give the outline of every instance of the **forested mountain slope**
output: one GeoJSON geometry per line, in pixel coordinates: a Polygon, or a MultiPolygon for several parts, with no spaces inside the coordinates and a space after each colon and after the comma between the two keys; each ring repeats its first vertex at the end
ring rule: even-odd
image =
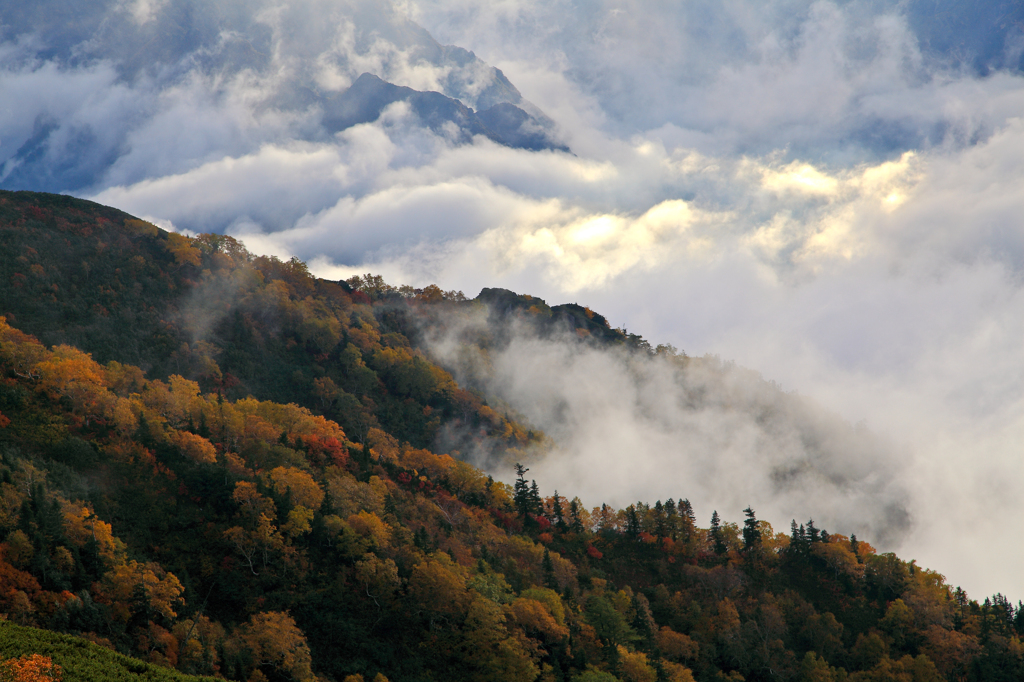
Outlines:
{"type": "Polygon", "coordinates": [[[89,353],[99,362],[114,360],[139,366],[153,379],[179,374],[231,399],[255,395],[272,400],[298,403],[336,420],[360,441],[377,426],[419,447],[429,446],[442,422],[458,422],[477,437],[498,439],[500,451],[530,447],[540,437],[482,404],[481,397],[459,389],[448,374],[411,346],[402,317],[420,305],[442,305],[462,295],[434,290],[404,299],[401,309],[374,306],[366,292],[353,292],[347,284],[313,278],[303,262],[252,256],[233,238],[207,234],[192,240],[94,203],[58,195],[0,191],[0,310],[15,327],[38,336],[46,345],[69,344],[89,353]]]}
{"type": "MultiPolygon", "coordinates": [[[[302,263],[253,257],[228,237],[172,235],[108,209],[61,197],[0,194],[0,281],[4,318],[0,324],[0,612],[13,622],[76,635],[180,672],[247,680],[562,680],[1016,680],[1024,676],[1024,614],[1000,595],[979,602],[946,584],[941,575],[805,521],[780,534],[748,508],[742,526],[716,513],[707,529],[696,521],[687,489],[671,500],[585,507],[573,490],[549,493],[520,466],[514,487],[495,481],[451,452],[432,449],[443,426],[501,446],[499,460],[512,461],[547,443],[529,425],[488,405],[483,350],[503,344],[502,320],[523,317],[550,335],[571,331],[580,343],[649,348],[585,308],[553,308],[510,292],[486,291],[475,304],[453,291],[393,289],[374,276],[343,284],[312,279],[302,263]],[[480,386],[470,392],[431,360],[429,349],[441,335],[477,334],[467,346],[480,386]],[[455,323],[460,311],[497,317],[488,336],[455,323]]],[[[25,651],[4,644],[5,657],[25,651]]]]}

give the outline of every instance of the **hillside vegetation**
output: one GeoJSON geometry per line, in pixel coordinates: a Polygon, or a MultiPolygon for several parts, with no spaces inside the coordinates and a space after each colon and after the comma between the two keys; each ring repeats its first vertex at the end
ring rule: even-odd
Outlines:
{"type": "MultiPolygon", "coordinates": [[[[52,678],[59,676],[65,682],[94,682],[101,680],[132,682],[212,682],[212,678],[192,676],[117,653],[78,637],[18,625],[9,621],[2,621],[0,625],[0,660],[23,661],[42,658],[49,662],[49,671],[44,660],[42,667],[52,678]]],[[[0,679],[5,679],[0,671],[0,679]]]]}
{"type": "Polygon", "coordinates": [[[441,422],[456,422],[479,437],[499,439],[504,450],[528,447],[539,439],[513,420],[487,407],[479,396],[460,389],[448,374],[411,346],[405,317],[419,306],[440,305],[465,297],[436,289],[386,297],[404,302],[399,309],[380,300],[384,285],[356,292],[347,284],[313,278],[302,261],[251,256],[237,240],[216,234],[190,239],[93,203],[57,195],[0,191],[0,311],[13,326],[37,336],[47,346],[67,344],[89,353],[100,363],[115,361],[138,366],[152,379],[178,375],[198,382],[202,388],[232,399],[256,395],[265,399],[305,406],[335,420],[360,441],[375,427],[422,448],[431,444],[441,422]]]}
{"type": "Polygon", "coordinates": [[[186,238],[91,203],[48,195],[1,193],[0,203],[0,423],[0,615],[0,655],[10,659],[36,652],[53,658],[73,680],[89,659],[116,675],[211,675],[237,680],[524,680],[659,682],[765,680],[859,681],[1016,680],[1024,678],[1024,613],[1000,595],[978,601],[945,583],[942,575],[806,521],[780,533],[747,508],[739,524],[715,513],[704,528],[686,498],[588,507],[570,491],[546,491],[522,463],[545,447],[547,438],[478,387],[464,388],[424,350],[422,335],[436,332],[442,309],[478,307],[496,317],[492,336],[474,339],[476,349],[502,342],[499,319],[523,315],[551,334],[572,331],[580,343],[613,344],[644,354],[658,351],[581,307],[556,307],[500,290],[487,290],[474,302],[455,292],[393,288],[372,275],[341,284],[312,278],[301,262],[254,257],[233,239],[214,235],[186,238]],[[513,486],[497,482],[450,450],[438,452],[439,433],[457,433],[465,448],[484,443],[517,479],[513,486]],[[41,634],[29,626],[77,636],[159,667],[160,673],[71,639],[41,634]]]}

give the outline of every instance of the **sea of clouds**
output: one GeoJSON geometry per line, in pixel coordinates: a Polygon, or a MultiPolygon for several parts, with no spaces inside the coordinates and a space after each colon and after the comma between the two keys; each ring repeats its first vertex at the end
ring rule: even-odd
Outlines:
{"type": "Polygon", "coordinates": [[[626,436],[639,438],[653,407],[636,392],[671,394],[653,378],[624,377],[595,357],[559,358],[557,348],[531,348],[549,370],[533,383],[568,400],[569,413],[624,425],[617,438],[593,438],[582,419],[554,422],[535,409],[544,396],[526,390],[513,369],[505,385],[510,402],[560,436],[573,458],[533,467],[544,488],[569,492],[582,481],[589,505],[690,495],[703,521],[714,509],[733,520],[748,503],[781,530],[792,508],[799,518],[851,518],[850,498],[873,520],[895,495],[910,517],[909,533],[889,535],[884,546],[941,571],[977,596],[997,591],[1024,598],[1023,549],[1012,540],[1024,483],[1024,97],[1022,17],[1005,8],[968,14],[947,2],[956,19],[943,26],[921,2],[616,2],[428,0],[381,3],[324,0],[187,3],[182,0],[99,0],[81,5],[74,21],[64,21],[60,3],[41,0],[2,18],[0,38],[0,188],[71,192],[184,231],[220,231],[240,236],[253,251],[308,258],[317,274],[336,279],[371,270],[395,283],[438,284],[474,295],[486,285],[587,305],[652,341],[736,361],[873,431],[889,444],[860,477],[889,476],[883,495],[790,497],[772,486],[745,486],[739,501],[734,477],[766,472],[765,440],[722,446],[721,475],[699,477],[691,465],[663,472],[664,452],[713,458],[719,444],[711,421],[688,423],[677,413],[640,448],[621,448],[626,436]],[[528,100],[552,118],[571,153],[515,150],[481,138],[466,146],[425,129],[401,102],[376,121],[329,136],[320,124],[319,96],[342,91],[364,70],[409,88],[442,91],[471,105],[493,76],[487,65],[499,68],[528,100]],[[473,50],[482,61],[463,67],[438,55],[435,40],[473,50]],[[584,392],[566,389],[589,375],[607,376],[584,392]],[[680,428],[695,439],[686,447],[672,444],[680,428]]]}

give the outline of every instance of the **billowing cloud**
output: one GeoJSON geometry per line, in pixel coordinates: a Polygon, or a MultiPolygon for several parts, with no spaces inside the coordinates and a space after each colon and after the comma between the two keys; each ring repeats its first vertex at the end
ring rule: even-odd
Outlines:
{"type": "Polygon", "coordinates": [[[852,454],[823,468],[861,482],[844,494],[823,494],[831,485],[778,489],[765,472],[800,450],[734,414],[655,413],[678,398],[678,388],[644,367],[627,370],[604,355],[563,358],[522,338],[496,386],[560,440],[565,458],[543,465],[543,487],[567,491],[582,481],[588,503],[689,495],[704,518],[715,508],[731,519],[749,502],[779,528],[796,518],[837,519],[829,530],[882,529],[885,505],[898,500],[914,521],[900,551],[944,572],[974,593],[1024,594],[1014,549],[1003,542],[1021,511],[1023,403],[1024,123],[1023,33],[1013,7],[998,16],[953,3],[858,1],[689,2],[532,0],[411,2],[233,0],[198,5],[171,0],[97,1],[66,22],[62,3],[39,0],[6,18],[0,41],[0,186],[73,192],[183,230],[231,232],[257,251],[307,258],[324,277],[378,271],[391,281],[476,291],[498,285],[558,302],[579,301],[652,340],[737,361],[879,434],[894,461],[852,454]],[[366,71],[399,85],[442,92],[476,109],[522,96],[552,118],[572,151],[531,152],[424,126],[410,107],[397,101],[377,120],[334,133],[323,126],[324,104],[366,71]],[[567,422],[551,421],[531,386],[565,399],[567,422]],[[521,372],[516,358],[534,353],[547,359],[542,375],[521,372]],[[588,377],[601,377],[615,392],[586,391],[588,377]],[[681,486],[661,490],[659,472],[667,467],[681,486]],[[596,429],[574,429],[595,414],[605,415],[596,429]],[[691,449],[672,450],[681,433],[692,439],[691,449]],[[632,460],[620,457],[627,443],[641,444],[632,460]],[[741,486],[729,475],[733,469],[751,472],[741,486]]]}
{"type": "MultiPolygon", "coordinates": [[[[442,331],[426,330],[430,348],[464,384],[484,390],[515,410],[554,440],[554,451],[526,461],[534,477],[580,496],[592,505],[607,501],[620,509],[635,501],[688,498],[701,515],[710,517],[712,509],[756,508],[764,518],[806,520],[806,510],[814,509],[818,526],[856,533],[887,545],[900,542],[914,526],[907,508],[906,463],[898,447],[846,422],[797,395],[784,393],[755,373],[711,357],[689,358],[662,352],[654,357],[580,343],[576,334],[539,336],[532,326],[498,310],[448,320],[442,331]],[[510,321],[509,342],[488,342],[486,349],[466,348],[462,338],[503,338],[494,332],[495,317],[510,321]]],[[[488,462],[490,452],[463,454],[488,462]]]]}
{"type": "Polygon", "coordinates": [[[1020,29],[1013,24],[1024,16],[983,16],[956,3],[831,2],[807,0],[780,2],[640,2],[636,0],[605,0],[590,3],[445,1],[419,0],[413,15],[440,39],[468,47],[509,74],[543,108],[560,111],[587,101],[588,119],[621,136],[655,130],[672,143],[708,151],[762,154],[785,148],[805,156],[844,162],[862,159],[866,153],[885,155],[900,149],[967,140],[990,132],[992,125],[1019,111],[1019,89],[998,72],[984,83],[966,73],[985,55],[985,66],[1019,62],[1020,29]],[[956,30],[961,49],[937,54],[932,48],[956,30]],[[984,89],[984,105],[974,98],[984,89]],[[991,54],[997,44],[1004,54],[991,54]],[[973,54],[964,44],[978,47],[973,54]]]}

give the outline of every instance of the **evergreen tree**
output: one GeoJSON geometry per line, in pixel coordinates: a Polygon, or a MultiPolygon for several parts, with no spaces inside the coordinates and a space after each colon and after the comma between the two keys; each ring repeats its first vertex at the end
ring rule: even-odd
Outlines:
{"type": "Polygon", "coordinates": [[[762,537],[754,511],[749,506],[743,511],[746,517],[742,533],[744,542],[744,550],[748,551],[760,544],[762,537]]]}
{"type": "Polygon", "coordinates": [[[549,550],[545,548],[542,564],[542,568],[544,577],[544,583],[546,587],[556,591],[559,589],[558,583],[555,577],[554,569],[549,550]]]}
{"type": "Polygon", "coordinates": [[[566,525],[563,514],[562,505],[562,499],[559,495],[557,490],[555,490],[552,500],[553,516],[556,527],[560,529],[564,529],[566,525]]]}
{"type": "Polygon", "coordinates": [[[515,469],[517,478],[514,484],[514,490],[513,501],[516,508],[520,515],[524,516],[529,513],[531,504],[530,497],[530,490],[525,478],[525,473],[530,470],[519,463],[515,463],[515,469]]]}
{"type": "Polygon", "coordinates": [[[603,531],[610,530],[611,524],[611,510],[606,503],[602,503],[598,521],[598,530],[603,531]]]}
{"type": "Polygon", "coordinates": [[[721,528],[720,519],[716,509],[711,518],[711,522],[709,532],[712,543],[713,550],[715,554],[720,556],[725,554],[727,550],[723,533],[721,528]]]}
{"type": "Polygon", "coordinates": [[[969,602],[967,594],[959,585],[954,592],[954,600],[956,604],[956,610],[954,613],[954,630],[961,631],[965,623],[967,615],[967,609],[969,602]]]}
{"type": "Polygon", "coordinates": [[[654,506],[654,524],[655,536],[661,539],[668,536],[667,519],[665,508],[659,499],[654,506]]]}
{"type": "Polygon", "coordinates": [[[814,525],[813,519],[808,521],[806,528],[806,536],[810,543],[814,543],[820,541],[820,532],[814,525]]]}
{"type": "Polygon", "coordinates": [[[626,535],[632,540],[636,540],[639,538],[640,530],[640,522],[635,505],[630,505],[626,510],[626,535]]]}
{"type": "Polygon", "coordinates": [[[538,516],[544,515],[543,501],[537,484],[535,480],[532,480],[529,491],[529,506],[531,512],[538,516]]]}
{"type": "MultiPolygon", "coordinates": [[[[200,418],[198,428],[196,434],[205,438],[210,438],[211,433],[207,423],[206,415],[205,411],[200,412],[200,418]]],[[[287,433],[283,430],[282,435],[286,437],[287,433]]]]}
{"type": "Polygon", "coordinates": [[[639,527],[640,531],[651,533],[653,530],[651,508],[648,504],[641,502],[636,502],[636,508],[639,527]]]}
{"type": "Polygon", "coordinates": [[[650,606],[647,598],[641,593],[635,593],[631,599],[630,609],[632,616],[631,626],[634,631],[639,637],[641,641],[649,647],[653,641],[654,635],[657,630],[657,625],[651,613],[650,606]]]}
{"type": "Polygon", "coordinates": [[[691,504],[688,499],[683,499],[678,504],[679,513],[682,526],[682,537],[683,541],[688,542],[693,538],[696,527],[696,520],[694,511],[691,504]]]}
{"type": "MultiPolygon", "coordinates": [[[[224,674],[234,679],[312,679],[312,672],[277,669],[269,660],[285,650],[313,658],[326,680],[387,673],[392,679],[513,680],[639,679],[662,682],[685,677],[677,661],[690,660],[697,679],[838,678],[1024,680],[1017,635],[1024,632],[1024,606],[998,593],[981,603],[893,554],[861,555],[855,534],[847,545],[862,564],[848,571],[851,560],[824,530],[791,522],[791,545],[782,562],[766,550],[771,538],[749,506],[739,529],[713,513],[710,532],[698,528],[688,500],[633,504],[620,510],[601,505],[592,518],[579,499],[566,500],[556,490],[549,505],[517,463],[513,500],[508,500],[503,485],[479,472],[464,486],[427,451],[418,476],[382,457],[372,468],[366,426],[353,429],[363,446],[327,434],[342,432],[272,402],[259,407],[262,423],[242,418],[250,408],[233,403],[228,380],[206,379],[191,408],[164,425],[167,394],[154,378],[147,389],[113,365],[104,370],[127,392],[147,394],[134,405],[140,429],[116,412],[111,422],[65,414],[79,399],[38,396],[31,371],[13,376],[4,322],[0,321],[0,410],[0,485],[5,520],[0,529],[0,589],[12,614],[61,631],[96,633],[127,653],[170,661],[177,641],[178,668],[224,674]],[[566,549],[557,569],[533,516],[537,512],[566,530],[550,548],[566,549]],[[646,533],[688,539],[671,558],[638,542],[646,533]],[[745,548],[737,567],[723,565],[736,546],[745,548]],[[165,440],[195,445],[196,461],[165,440]],[[565,619],[550,598],[547,587],[562,595],[565,619]],[[673,631],[659,630],[647,599],[673,631]],[[207,434],[209,443],[186,437],[195,431],[207,434]],[[454,499],[447,490],[477,491],[454,499]],[[334,651],[340,632],[345,650],[334,651]]],[[[372,359],[377,347],[359,349],[345,341],[355,355],[344,367],[362,368],[381,411],[366,404],[369,423],[402,403],[389,390],[423,366],[409,353],[410,368],[386,370],[372,359]]],[[[339,289],[337,304],[356,325],[398,335],[385,345],[402,357],[400,310],[352,308],[339,289]]],[[[341,384],[348,379],[319,342],[294,345],[294,358],[310,353],[341,384]]],[[[236,314],[237,331],[231,337],[230,317],[221,332],[231,338],[256,338],[257,325],[236,314]]],[[[302,389],[310,378],[294,365],[283,371],[302,389]]],[[[372,397],[351,382],[355,402],[335,414],[359,409],[357,397],[372,397]]],[[[4,219],[9,193],[0,192],[0,223],[4,219]]],[[[421,410],[409,409],[404,418],[417,419],[421,410]]],[[[344,340],[351,326],[339,317],[344,340]]]]}
{"type": "Polygon", "coordinates": [[[677,539],[678,531],[678,514],[675,501],[670,497],[665,504],[666,523],[668,535],[673,541],[677,539]]]}
{"type": "Polygon", "coordinates": [[[574,497],[571,501],[569,506],[570,516],[570,526],[572,531],[576,533],[581,533],[584,529],[581,514],[582,505],[578,497],[574,497]]]}

